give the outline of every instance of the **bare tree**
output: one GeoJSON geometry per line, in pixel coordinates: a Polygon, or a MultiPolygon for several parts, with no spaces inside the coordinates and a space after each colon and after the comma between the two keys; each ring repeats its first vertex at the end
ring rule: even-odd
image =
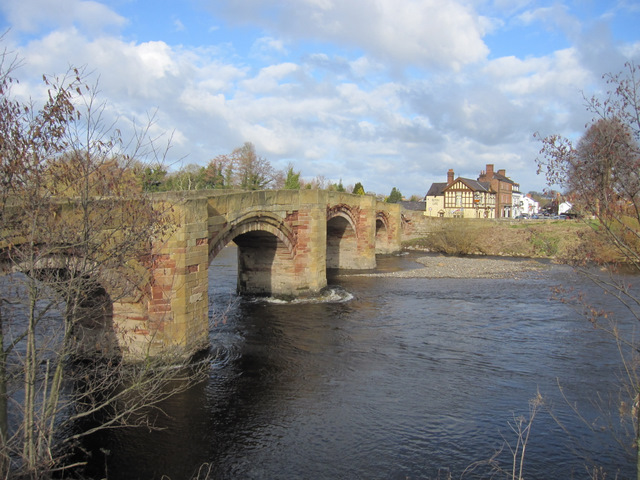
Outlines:
{"type": "Polygon", "coordinates": [[[600,245],[614,253],[605,258],[602,248],[595,250],[592,245],[586,243],[572,255],[572,262],[579,272],[593,281],[611,296],[619,300],[629,314],[627,318],[614,318],[592,304],[580,294],[569,296],[567,290],[560,290],[563,300],[575,304],[595,326],[610,333],[620,346],[626,380],[619,405],[610,406],[612,416],[619,414],[633,425],[634,440],[628,443],[636,452],[637,478],[640,478],[640,407],[640,379],[639,360],[640,344],[636,338],[621,334],[618,324],[626,322],[629,318],[640,322],[640,297],[624,278],[616,275],[618,264],[624,264],[640,272],[640,81],[638,68],[630,62],[624,71],[616,75],[608,74],[604,76],[611,88],[604,98],[593,97],[587,101],[588,108],[595,116],[577,145],[564,137],[553,135],[542,139],[541,156],[538,160],[539,172],[544,172],[549,186],[561,186],[584,215],[585,220],[594,230],[600,245]],[[600,269],[589,268],[593,262],[600,263],[600,269]]]}
{"type": "Polygon", "coordinates": [[[235,178],[234,184],[241,189],[252,190],[258,190],[268,188],[275,178],[276,173],[269,162],[265,158],[258,156],[252,143],[246,142],[243,146],[236,149],[232,152],[231,157],[234,166],[235,178]]]}
{"type": "Polygon", "coordinates": [[[8,284],[0,303],[0,408],[1,474],[6,477],[19,473],[30,478],[44,478],[54,471],[73,467],[64,463],[73,444],[97,429],[136,424],[149,425],[149,409],[170,395],[202,378],[207,368],[185,362],[186,352],[172,352],[131,365],[123,362],[111,322],[113,303],[131,295],[143,295],[151,239],[161,239],[173,230],[172,218],[146,195],[131,165],[155,151],[156,139],[148,137],[153,119],[142,129],[137,128],[131,142],[124,142],[119,130],[104,119],[105,106],[97,101],[96,88],[86,84],[83,73],[75,69],[58,78],[44,77],[50,95],[39,109],[11,98],[12,64],[2,61],[0,75],[0,167],[3,181],[0,187],[0,259],[8,284]]]}

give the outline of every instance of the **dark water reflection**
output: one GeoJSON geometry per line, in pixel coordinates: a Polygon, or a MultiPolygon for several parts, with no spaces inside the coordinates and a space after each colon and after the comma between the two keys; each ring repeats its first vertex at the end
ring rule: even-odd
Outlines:
{"type": "MultiPolygon", "coordinates": [[[[403,279],[338,275],[332,280],[355,297],[347,302],[285,305],[238,300],[210,335],[218,353],[209,381],[172,399],[163,406],[169,418],[159,418],[163,431],[119,430],[96,439],[108,454],[94,460],[95,473],[106,464],[109,479],[191,478],[205,462],[211,478],[403,479],[459,477],[472,463],[489,459],[506,439],[515,445],[516,438],[509,426],[517,415],[529,415],[529,401],[539,390],[570,434],[565,433],[547,411],[540,411],[534,423],[525,461],[526,479],[586,478],[585,457],[604,467],[611,477],[628,478],[633,474],[632,461],[607,431],[595,433],[577,419],[560,397],[558,382],[569,400],[576,403],[588,421],[608,422],[591,403],[598,392],[605,397],[618,391],[619,357],[616,347],[566,305],[550,300],[549,286],[554,283],[576,283],[570,271],[555,266],[548,274],[515,280],[475,279],[403,279]]],[[[212,270],[212,293],[218,314],[235,298],[235,252],[224,250],[212,270]]],[[[414,255],[380,258],[378,271],[417,268],[414,255]]],[[[464,478],[488,478],[488,467],[481,467],[464,478]]],[[[510,471],[510,457],[504,454],[497,458],[510,471]]]]}

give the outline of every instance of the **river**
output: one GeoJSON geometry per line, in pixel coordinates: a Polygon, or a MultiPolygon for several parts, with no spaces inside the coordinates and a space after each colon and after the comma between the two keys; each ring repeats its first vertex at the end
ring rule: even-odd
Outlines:
{"type": "MultiPolygon", "coordinates": [[[[330,278],[336,297],[322,302],[281,303],[235,297],[236,250],[228,246],[215,260],[210,275],[213,312],[219,320],[210,333],[215,356],[208,381],[172,398],[162,406],[166,414],[157,420],[163,430],[123,429],[103,433],[93,440],[99,444],[87,473],[102,479],[106,468],[109,479],[431,479],[464,478],[490,478],[492,456],[499,466],[511,472],[512,459],[507,445],[516,446],[517,417],[530,417],[530,402],[539,392],[545,402],[536,412],[526,448],[524,475],[527,480],[589,478],[586,470],[593,461],[607,472],[607,478],[632,478],[635,464],[611,433],[621,429],[618,417],[609,419],[593,402],[600,396],[606,412],[616,412],[621,362],[616,345],[569,306],[551,299],[550,287],[555,284],[574,285],[589,292],[589,298],[599,302],[599,291],[578,279],[567,267],[551,266],[542,274],[522,275],[515,279],[449,279],[369,277],[342,272],[330,278]],[[566,403],[574,403],[586,424],[566,403]]],[[[417,268],[417,254],[378,257],[378,273],[417,268]]],[[[628,314],[620,309],[615,315],[626,322],[628,314]]],[[[608,303],[608,309],[618,310],[616,303],[608,303]]]]}

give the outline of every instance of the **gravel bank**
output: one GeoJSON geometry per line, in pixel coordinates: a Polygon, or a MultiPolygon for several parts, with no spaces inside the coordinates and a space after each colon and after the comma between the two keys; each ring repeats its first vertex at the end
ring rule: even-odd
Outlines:
{"type": "Polygon", "coordinates": [[[427,256],[415,259],[425,267],[404,271],[384,273],[359,274],[365,276],[409,278],[518,278],[528,273],[544,271],[549,267],[535,260],[519,260],[488,258],[479,258],[439,256],[427,256]]]}

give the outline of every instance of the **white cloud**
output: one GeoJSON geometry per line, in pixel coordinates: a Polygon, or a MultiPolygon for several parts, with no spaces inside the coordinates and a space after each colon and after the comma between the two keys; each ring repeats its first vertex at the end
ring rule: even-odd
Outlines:
{"type": "Polygon", "coordinates": [[[620,48],[621,53],[627,58],[631,59],[640,57],[640,42],[634,42],[634,43],[623,45],[620,48]]]}
{"type": "Polygon", "coordinates": [[[374,61],[368,57],[362,56],[351,62],[350,63],[350,68],[355,77],[364,78],[370,75],[375,75],[385,71],[385,66],[380,62],[374,61]]]}
{"type": "Polygon", "coordinates": [[[11,24],[13,29],[23,32],[32,33],[43,27],[69,27],[74,25],[84,31],[94,34],[99,34],[107,27],[121,27],[125,25],[127,20],[104,5],[95,1],[85,0],[22,0],[2,2],[0,9],[11,24]]]}
{"type": "Polygon", "coordinates": [[[404,0],[400,6],[397,0],[278,0],[247,0],[243,2],[226,1],[210,3],[212,9],[238,22],[251,22],[269,29],[277,34],[294,39],[313,39],[361,49],[376,58],[402,66],[409,65],[444,67],[458,69],[464,65],[482,60],[489,52],[482,39],[488,24],[471,9],[454,0],[404,0]]]}
{"type": "MultiPolygon", "coordinates": [[[[623,56],[639,56],[640,42],[620,44],[611,41],[605,22],[577,28],[570,11],[557,6],[549,10],[531,8],[532,1],[525,0],[502,7],[503,0],[435,1],[397,0],[216,0],[216,10],[226,15],[202,23],[219,25],[204,38],[217,38],[220,44],[194,47],[171,44],[161,36],[146,42],[125,41],[130,32],[110,32],[109,28],[121,28],[127,20],[96,2],[61,0],[72,12],[66,19],[46,14],[50,1],[25,0],[26,10],[6,1],[0,8],[22,31],[46,32],[27,36],[18,51],[25,59],[16,93],[38,93],[40,74],[66,71],[68,65],[84,66],[100,78],[101,97],[108,101],[114,118],[146,120],[146,112],[159,108],[154,132],[174,132],[172,158],[186,157],[185,163],[203,163],[250,140],[279,169],[291,161],[307,180],[319,175],[349,185],[361,180],[367,190],[387,194],[394,185],[407,195],[424,193],[432,181],[445,181],[447,168],[456,168],[456,174],[475,178],[488,162],[502,168],[527,191],[542,188],[542,179],[536,179],[534,160],[540,147],[532,137],[533,132],[575,134],[587,121],[580,91],[593,92],[606,66],[617,64],[623,56]],[[524,55],[489,59],[483,37],[490,31],[494,37],[515,24],[513,14],[521,21],[571,33],[571,47],[534,56],[524,55]],[[244,24],[241,38],[232,36],[233,27],[225,19],[244,24]],[[96,31],[87,31],[93,21],[96,31]]],[[[196,25],[180,12],[188,31],[196,25]]]]}
{"type": "Polygon", "coordinates": [[[53,74],[64,72],[71,65],[78,67],[87,66],[88,70],[99,73],[101,89],[109,95],[120,96],[125,94],[132,105],[141,105],[143,99],[149,99],[164,94],[171,94],[172,82],[180,73],[181,66],[177,64],[179,59],[167,44],[160,41],[137,44],[124,42],[118,38],[105,36],[92,41],[88,39],[75,29],[70,29],[63,31],[58,31],[30,43],[22,50],[29,70],[53,74]]]}
{"type": "Polygon", "coordinates": [[[530,25],[534,23],[539,22],[544,25],[549,29],[554,29],[559,28],[570,37],[574,37],[580,33],[581,29],[581,24],[579,20],[569,13],[569,8],[565,5],[559,4],[555,4],[549,7],[543,7],[523,12],[518,17],[521,22],[526,25],[530,25]]]}
{"type": "Polygon", "coordinates": [[[524,59],[513,57],[505,57],[489,62],[483,71],[492,83],[499,86],[502,91],[514,98],[528,98],[540,101],[565,95],[575,94],[578,85],[588,85],[592,78],[590,72],[580,64],[576,49],[564,49],[545,57],[531,57],[524,59]]]}
{"type": "Polygon", "coordinates": [[[255,78],[244,80],[244,85],[249,92],[260,93],[272,92],[282,86],[281,81],[286,79],[290,75],[298,71],[299,67],[292,63],[281,63],[283,64],[272,65],[261,69],[255,78]]]}
{"type": "Polygon", "coordinates": [[[261,37],[255,41],[251,49],[251,55],[258,58],[268,61],[275,56],[286,54],[287,52],[285,45],[283,41],[272,37],[261,37]]]}
{"type": "Polygon", "coordinates": [[[180,32],[184,31],[185,29],[185,27],[183,23],[180,19],[174,19],[174,21],[173,22],[175,31],[180,32]]]}

